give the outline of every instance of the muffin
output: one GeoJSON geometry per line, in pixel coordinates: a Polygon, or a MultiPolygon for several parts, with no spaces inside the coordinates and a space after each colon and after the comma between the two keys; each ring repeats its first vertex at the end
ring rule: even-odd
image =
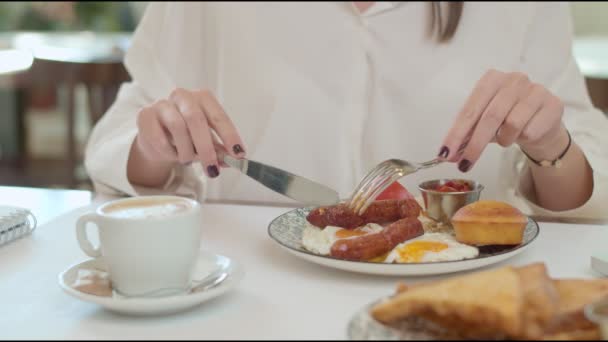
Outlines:
{"type": "Polygon", "coordinates": [[[497,201],[485,200],[481,200],[467,205],[458,210],[452,217],[451,222],[455,230],[456,240],[462,243],[478,246],[491,245],[517,245],[522,243],[523,239],[523,234],[528,220],[526,216],[516,208],[506,203],[497,201]]]}

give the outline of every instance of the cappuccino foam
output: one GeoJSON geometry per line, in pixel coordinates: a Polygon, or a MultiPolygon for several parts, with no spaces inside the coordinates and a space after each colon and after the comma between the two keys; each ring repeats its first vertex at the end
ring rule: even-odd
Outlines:
{"type": "Polygon", "coordinates": [[[112,204],[102,210],[106,215],[117,218],[132,219],[160,218],[172,216],[179,213],[185,212],[192,209],[192,205],[188,202],[184,200],[149,199],[148,199],[139,199],[135,200],[112,204]]]}

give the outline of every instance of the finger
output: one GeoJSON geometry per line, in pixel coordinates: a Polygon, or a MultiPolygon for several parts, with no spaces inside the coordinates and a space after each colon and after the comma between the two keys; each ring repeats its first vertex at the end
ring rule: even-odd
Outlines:
{"type": "Polygon", "coordinates": [[[496,135],[496,142],[503,147],[507,147],[513,144],[519,137],[526,126],[539,110],[541,107],[546,96],[543,86],[537,85],[532,85],[528,91],[528,95],[521,99],[513,108],[504,121],[496,135]]]}
{"type": "Polygon", "coordinates": [[[178,161],[177,151],[171,143],[167,134],[163,129],[159,120],[159,112],[154,107],[150,106],[151,107],[144,108],[139,114],[137,119],[138,135],[142,138],[138,140],[146,147],[155,152],[156,155],[164,160],[173,161],[178,161]]]}
{"type": "MultiPolygon", "coordinates": [[[[159,160],[173,162],[178,162],[177,150],[173,146],[169,145],[166,149],[161,146],[163,146],[147,139],[142,139],[138,141],[138,142],[145,151],[149,151],[148,158],[152,158],[155,160],[159,160]]],[[[168,138],[165,138],[168,145],[168,138]]]]}
{"type": "MultiPolygon", "coordinates": [[[[463,142],[459,147],[457,153],[457,154],[461,155],[464,151],[465,149],[468,145],[472,136],[472,132],[466,136],[464,141],[463,142]]],[[[475,129],[474,127],[473,130],[475,129]]]]}
{"type": "Polygon", "coordinates": [[[496,134],[498,130],[511,110],[525,91],[529,82],[526,76],[522,74],[510,74],[508,83],[503,86],[497,93],[485,109],[472,135],[471,139],[462,155],[458,167],[461,172],[466,172],[471,169],[487,145],[496,134]]]}
{"type": "Polygon", "coordinates": [[[214,146],[218,159],[219,164],[220,166],[226,168],[230,166],[223,161],[225,155],[229,154],[226,148],[225,147],[214,134],[213,136],[213,140],[214,146]]]}
{"type": "Polygon", "coordinates": [[[221,168],[226,168],[231,167],[223,161],[224,157],[224,155],[229,154],[223,145],[218,141],[214,137],[214,143],[213,141],[215,151],[217,156],[218,164],[221,168]]]}
{"type": "Polygon", "coordinates": [[[193,160],[195,153],[194,149],[192,145],[192,141],[185,122],[177,107],[170,101],[163,100],[156,103],[156,108],[158,109],[160,121],[162,125],[169,133],[170,137],[178,152],[178,161],[183,164],[190,162],[193,160]]]}
{"type": "Polygon", "coordinates": [[[440,151],[440,156],[445,158],[446,160],[454,162],[459,160],[457,153],[451,153],[459,150],[465,139],[470,133],[479,120],[483,112],[503,84],[506,74],[496,70],[490,70],[478,81],[471,94],[462,109],[456,117],[443,142],[443,145],[440,151]]]}
{"type": "Polygon", "coordinates": [[[237,130],[229,116],[225,112],[220,104],[210,91],[206,90],[198,91],[199,100],[207,118],[208,123],[211,128],[213,128],[220,138],[227,151],[233,156],[239,158],[245,155],[244,145],[237,130]]]}
{"type": "Polygon", "coordinates": [[[550,95],[548,91],[545,90],[547,96],[544,97],[541,107],[523,129],[517,140],[523,144],[534,145],[544,140],[548,133],[555,132],[555,128],[559,125],[561,125],[561,118],[563,114],[563,104],[557,97],[550,95]]]}
{"type": "Polygon", "coordinates": [[[212,133],[203,110],[200,105],[194,94],[186,91],[177,90],[172,93],[172,98],[179,108],[188,130],[191,137],[191,146],[194,146],[196,155],[201,162],[203,168],[209,177],[213,178],[219,175],[218,161],[212,138],[212,133]]]}

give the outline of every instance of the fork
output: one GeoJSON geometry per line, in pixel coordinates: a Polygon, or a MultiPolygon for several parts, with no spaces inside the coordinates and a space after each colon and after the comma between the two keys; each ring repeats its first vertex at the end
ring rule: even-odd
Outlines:
{"type": "Polygon", "coordinates": [[[368,173],[359,184],[354,191],[348,203],[348,207],[359,215],[363,214],[378,195],[394,182],[403,177],[423,169],[429,168],[438,165],[445,160],[438,158],[419,164],[398,159],[389,159],[379,164],[368,173]]]}

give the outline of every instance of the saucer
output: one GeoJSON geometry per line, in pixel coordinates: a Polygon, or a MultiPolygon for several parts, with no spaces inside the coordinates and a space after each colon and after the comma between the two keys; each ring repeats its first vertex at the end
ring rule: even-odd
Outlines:
{"type": "Polygon", "coordinates": [[[79,290],[72,286],[78,278],[79,271],[83,270],[90,271],[106,271],[107,267],[102,259],[91,259],[73,265],[61,273],[58,278],[60,287],[68,294],[81,300],[97,304],[108,310],[125,314],[136,315],[155,315],[176,313],[199,305],[206,301],[219,296],[234,288],[242,278],[244,273],[241,267],[235,262],[227,257],[201,251],[193,275],[194,279],[204,278],[210,274],[224,273],[228,276],[222,277],[220,282],[214,286],[201,291],[193,291],[186,293],[160,297],[125,297],[115,294],[108,296],[90,294],[79,290]]]}

